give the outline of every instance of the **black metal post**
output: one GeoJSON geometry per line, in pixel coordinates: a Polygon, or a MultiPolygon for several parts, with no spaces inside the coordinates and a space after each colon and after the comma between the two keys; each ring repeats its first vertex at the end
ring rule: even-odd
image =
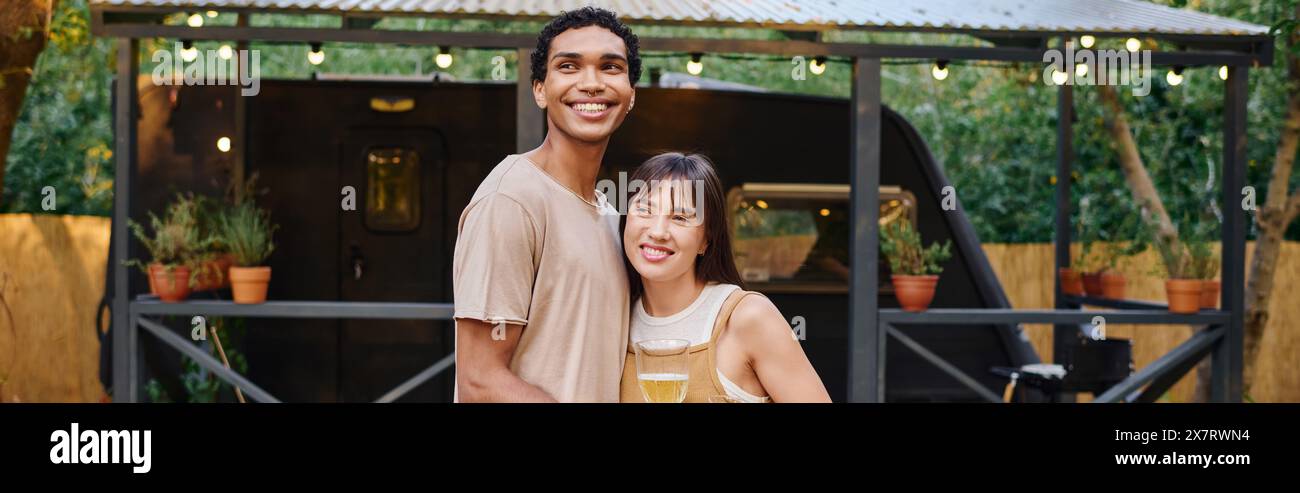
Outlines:
{"type": "Polygon", "coordinates": [[[112,261],[114,280],[114,296],[112,302],[113,331],[112,338],[113,402],[135,402],[137,397],[134,367],[137,349],[133,344],[137,327],[130,321],[129,300],[131,295],[128,269],[124,262],[131,257],[129,232],[127,226],[130,209],[131,180],[135,166],[136,126],[138,91],[136,86],[139,69],[138,52],[139,42],[135,39],[117,39],[116,74],[114,126],[115,168],[112,232],[115,256],[112,261]]]}
{"type": "Polygon", "coordinates": [[[537,107],[532,91],[530,60],[532,49],[517,49],[517,56],[516,119],[516,152],[522,153],[534,149],[542,143],[546,128],[545,113],[537,107]]]}
{"type": "Polygon", "coordinates": [[[1246,136],[1246,107],[1248,95],[1248,66],[1229,66],[1229,76],[1225,86],[1224,129],[1224,153],[1222,175],[1223,227],[1221,235],[1222,246],[1221,255],[1221,297],[1222,309],[1230,314],[1230,321],[1225,325],[1226,335],[1212,353],[1211,399],[1215,402],[1241,402],[1243,391],[1242,379],[1244,348],[1244,306],[1246,222],[1246,212],[1241,206],[1242,190],[1245,184],[1246,136]]]}
{"type": "MultiPolygon", "coordinates": [[[[1058,309],[1076,308],[1064,298],[1058,269],[1069,267],[1071,262],[1070,246],[1072,238],[1070,224],[1070,191],[1072,179],[1073,133],[1074,106],[1072,84],[1058,85],[1057,117],[1057,157],[1055,195],[1055,271],[1054,307],[1058,309]]],[[[1078,336],[1078,325],[1053,325],[1053,343],[1052,362],[1059,363],[1066,359],[1064,353],[1067,340],[1078,336]]],[[[1065,49],[1070,41],[1062,37],[1061,49],[1065,49]]],[[[1073,402],[1073,395],[1063,397],[1064,401],[1073,402]]],[[[1059,68],[1068,73],[1073,71],[1068,67],[1059,68]]]]}
{"type": "Polygon", "coordinates": [[[880,163],[881,111],[881,64],[879,59],[857,58],[854,63],[852,89],[851,183],[850,200],[852,209],[851,266],[850,290],[849,373],[848,398],[850,402],[884,402],[885,334],[878,324],[878,274],[877,270],[880,163]]]}

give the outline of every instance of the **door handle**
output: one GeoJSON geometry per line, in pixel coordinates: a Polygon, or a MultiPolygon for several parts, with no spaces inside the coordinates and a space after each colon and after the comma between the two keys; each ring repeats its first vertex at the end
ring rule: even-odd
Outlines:
{"type": "Polygon", "coordinates": [[[358,245],[352,244],[350,247],[354,278],[354,281],[358,281],[363,277],[365,260],[361,253],[358,245]]]}

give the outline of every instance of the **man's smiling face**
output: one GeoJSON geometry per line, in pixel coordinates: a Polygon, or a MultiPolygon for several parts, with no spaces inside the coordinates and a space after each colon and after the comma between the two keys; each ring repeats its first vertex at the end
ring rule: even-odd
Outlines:
{"type": "Polygon", "coordinates": [[[534,97],[539,106],[546,109],[551,129],[580,142],[599,143],[607,140],[623,121],[635,101],[635,92],[630,79],[626,45],[623,39],[603,27],[593,25],[565,31],[550,41],[545,80],[533,84],[534,97]]]}

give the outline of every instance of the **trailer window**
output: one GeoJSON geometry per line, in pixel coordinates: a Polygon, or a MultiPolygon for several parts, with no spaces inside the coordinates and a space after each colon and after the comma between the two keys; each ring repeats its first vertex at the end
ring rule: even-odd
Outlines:
{"type": "MultiPolygon", "coordinates": [[[[742,278],[755,289],[774,292],[846,292],[850,273],[849,252],[850,224],[849,191],[846,185],[816,185],[747,183],[728,192],[729,220],[733,235],[733,253],[742,278]]],[[[880,190],[880,225],[888,224],[903,215],[915,220],[915,200],[910,192],[887,186],[880,190]]],[[[882,264],[881,279],[888,279],[887,271],[882,264]]]]}
{"type": "Polygon", "coordinates": [[[420,222],[420,207],[419,154],[411,149],[401,148],[374,148],[367,153],[367,184],[365,222],[367,228],[374,231],[404,232],[416,229],[420,222]]]}

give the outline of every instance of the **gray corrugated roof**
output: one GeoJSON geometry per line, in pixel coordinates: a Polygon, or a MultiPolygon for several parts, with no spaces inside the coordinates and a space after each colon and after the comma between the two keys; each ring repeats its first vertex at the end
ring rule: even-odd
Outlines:
{"type": "Polygon", "coordinates": [[[1267,27],[1186,9],[1171,8],[1139,0],[668,0],[111,0],[89,0],[93,8],[162,7],[182,9],[254,9],[270,11],[311,11],[315,12],[456,15],[543,19],[590,4],[610,8],[630,22],[703,24],[810,29],[893,28],[907,30],[998,31],[1014,32],[1031,31],[1082,33],[1126,33],[1236,35],[1264,35],[1269,31],[1267,27]]]}

